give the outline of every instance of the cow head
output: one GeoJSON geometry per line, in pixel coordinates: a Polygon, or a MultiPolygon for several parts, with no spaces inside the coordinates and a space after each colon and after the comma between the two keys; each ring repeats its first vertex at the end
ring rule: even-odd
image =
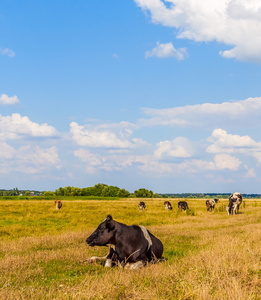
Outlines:
{"type": "Polygon", "coordinates": [[[89,246],[105,246],[108,244],[109,244],[113,243],[113,239],[115,235],[115,221],[113,220],[111,215],[108,215],[106,218],[98,227],[86,240],[86,241],[89,246]]]}

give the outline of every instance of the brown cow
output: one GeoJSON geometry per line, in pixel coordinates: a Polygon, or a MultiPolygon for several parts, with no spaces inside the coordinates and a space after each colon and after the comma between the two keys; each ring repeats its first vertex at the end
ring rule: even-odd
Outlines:
{"type": "Polygon", "coordinates": [[[206,199],[206,203],[207,211],[214,211],[216,203],[220,200],[216,198],[215,199],[207,200],[206,199]]]}
{"type": "Polygon", "coordinates": [[[181,201],[179,202],[178,203],[178,208],[181,212],[183,209],[185,212],[188,208],[188,205],[186,201],[181,201]]]}
{"type": "Polygon", "coordinates": [[[59,200],[55,200],[55,204],[56,210],[60,210],[62,206],[62,202],[59,200]]]}

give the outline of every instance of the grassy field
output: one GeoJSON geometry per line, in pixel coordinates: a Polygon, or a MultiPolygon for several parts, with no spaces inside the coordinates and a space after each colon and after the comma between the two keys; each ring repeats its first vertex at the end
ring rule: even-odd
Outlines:
{"type": "Polygon", "coordinates": [[[229,200],[225,199],[216,205],[215,213],[207,212],[204,200],[187,200],[190,209],[188,213],[176,211],[178,199],[170,199],[174,211],[165,211],[163,204],[165,199],[145,199],[147,209],[143,212],[139,212],[138,207],[139,199],[109,200],[63,200],[63,208],[56,212],[53,200],[33,200],[0,200],[0,299],[243,299],[261,299],[261,201],[245,199],[238,215],[228,216],[224,209],[229,200]],[[99,264],[87,264],[83,261],[94,255],[106,255],[107,247],[89,247],[85,241],[88,236],[107,215],[111,214],[115,220],[129,225],[133,224],[144,225],[164,243],[164,261],[153,265],[149,265],[139,270],[126,270],[118,268],[106,269],[99,264]]]}

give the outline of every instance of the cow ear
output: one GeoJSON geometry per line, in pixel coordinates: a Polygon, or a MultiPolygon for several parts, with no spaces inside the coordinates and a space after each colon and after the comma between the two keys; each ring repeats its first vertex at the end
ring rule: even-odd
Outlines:
{"type": "Polygon", "coordinates": [[[111,216],[112,215],[108,215],[106,219],[106,229],[107,227],[109,232],[115,228],[114,222],[112,222],[113,220],[111,216]]]}
{"type": "Polygon", "coordinates": [[[111,215],[107,215],[106,220],[107,221],[111,221],[112,220],[112,216],[111,215]]]}

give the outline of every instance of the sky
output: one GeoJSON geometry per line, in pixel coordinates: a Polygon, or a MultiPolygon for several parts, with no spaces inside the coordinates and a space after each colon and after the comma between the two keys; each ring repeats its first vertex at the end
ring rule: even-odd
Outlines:
{"type": "Polygon", "coordinates": [[[121,187],[131,192],[144,187],[156,193],[261,193],[261,2],[257,0],[111,0],[92,1],[80,0],[26,0],[2,0],[0,6],[0,189],[54,190],[64,186],[87,187],[100,183],[121,187]]]}

